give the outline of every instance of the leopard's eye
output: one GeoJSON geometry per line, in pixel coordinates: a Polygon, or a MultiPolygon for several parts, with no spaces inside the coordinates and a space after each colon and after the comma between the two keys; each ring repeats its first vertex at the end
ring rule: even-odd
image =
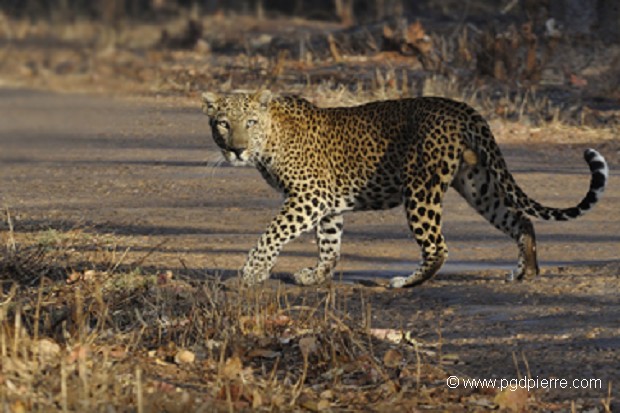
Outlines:
{"type": "Polygon", "coordinates": [[[225,120],[220,120],[218,121],[217,122],[217,126],[225,129],[229,129],[229,122],[225,120]]]}
{"type": "Polygon", "coordinates": [[[247,121],[246,126],[248,128],[250,128],[258,123],[258,121],[254,119],[251,119],[247,121]]]}

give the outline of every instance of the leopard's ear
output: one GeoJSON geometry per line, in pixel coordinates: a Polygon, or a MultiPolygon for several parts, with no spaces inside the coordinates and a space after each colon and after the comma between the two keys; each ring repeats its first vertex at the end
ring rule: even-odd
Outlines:
{"type": "Polygon", "coordinates": [[[207,116],[212,117],[217,113],[217,101],[219,100],[219,96],[217,94],[210,92],[204,92],[202,95],[202,110],[207,116]]]}
{"type": "Polygon", "coordinates": [[[267,108],[272,98],[272,93],[270,90],[266,89],[265,90],[261,90],[256,93],[253,98],[256,101],[260,104],[265,108],[267,108]]]}

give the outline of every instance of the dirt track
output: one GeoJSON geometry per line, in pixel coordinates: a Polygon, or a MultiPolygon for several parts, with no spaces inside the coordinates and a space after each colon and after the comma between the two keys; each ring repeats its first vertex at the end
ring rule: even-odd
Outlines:
{"type": "MultiPolygon", "coordinates": [[[[195,105],[189,107],[186,101],[127,100],[83,95],[68,95],[0,88],[0,202],[15,214],[17,232],[80,227],[117,235],[120,250],[130,247],[130,258],[138,259],[152,251],[143,266],[180,270],[183,266],[208,274],[233,275],[281,201],[252,168],[209,167],[217,158],[217,152],[208,135],[206,119],[195,105]]],[[[453,370],[478,378],[517,378],[512,352],[527,359],[532,376],[572,379],[595,378],[603,380],[604,390],[557,390],[547,397],[598,400],[607,394],[607,381],[613,381],[613,391],[618,398],[620,382],[620,213],[620,187],[616,184],[620,143],[616,141],[597,146],[609,160],[612,176],[603,202],[583,219],[565,223],[536,222],[542,276],[527,283],[504,284],[504,273],[515,264],[516,246],[479,217],[452,191],[447,198],[445,230],[450,249],[450,260],[436,280],[414,289],[395,291],[366,287],[378,328],[410,328],[415,336],[430,342],[438,341],[439,330],[444,352],[456,353],[461,361],[453,370]]],[[[409,238],[401,209],[386,212],[350,214],[346,219],[342,261],[339,267],[343,295],[352,289],[356,279],[375,280],[409,273],[418,258],[417,248],[409,238]]],[[[574,205],[585,193],[588,182],[587,167],[581,156],[584,145],[548,145],[504,142],[500,133],[498,137],[512,171],[525,191],[543,203],[560,206],[574,205]]],[[[288,246],[276,270],[285,273],[314,262],[315,246],[310,235],[288,246]]],[[[527,374],[520,362],[521,375],[527,374]]]]}

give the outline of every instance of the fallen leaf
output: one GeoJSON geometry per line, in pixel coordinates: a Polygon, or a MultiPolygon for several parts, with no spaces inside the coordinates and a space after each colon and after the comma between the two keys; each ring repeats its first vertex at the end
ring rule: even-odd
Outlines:
{"type": "Polygon", "coordinates": [[[419,21],[415,21],[408,26],[406,35],[408,42],[413,43],[420,40],[425,38],[427,36],[423,28],[421,23],[419,21]]]}
{"type": "Polygon", "coordinates": [[[252,316],[242,316],[238,318],[241,331],[245,334],[252,333],[256,333],[260,332],[260,327],[257,322],[256,317],[252,316]]]}
{"type": "Polygon", "coordinates": [[[117,345],[115,346],[111,346],[108,350],[108,356],[115,359],[121,359],[127,356],[127,348],[121,345],[117,345]]]}
{"type": "Polygon", "coordinates": [[[571,73],[570,78],[570,84],[575,87],[582,88],[588,85],[588,83],[587,79],[571,73]]]}
{"type": "Polygon", "coordinates": [[[45,360],[49,360],[57,357],[61,350],[61,346],[54,341],[48,338],[43,338],[38,341],[38,352],[40,359],[45,360]]]}
{"type": "Polygon", "coordinates": [[[242,362],[240,358],[236,355],[227,359],[223,368],[222,374],[228,379],[232,379],[238,376],[241,372],[243,368],[242,362]]]}
{"type": "Polygon", "coordinates": [[[67,285],[68,284],[72,284],[75,283],[81,279],[82,277],[82,273],[75,271],[71,273],[66,280],[67,285]]]}
{"type": "Polygon", "coordinates": [[[248,397],[244,392],[244,387],[237,383],[228,383],[221,387],[218,393],[217,398],[221,400],[228,400],[228,395],[230,395],[230,399],[234,402],[242,402],[238,407],[245,408],[249,407],[249,403],[247,403],[248,397]]]}
{"type": "Polygon", "coordinates": [[[86,281],[91,281],[96,278],[99,274],[100,273],[95,270],[93,270],[92,269],[84,272],[82,279],[86,281]]]}
{"type": "Polygon", "coordinates": [[[152,383],[153,388],[159,393],[170,393],[176,391],[176,386],[173,385],[164,381],[157,380],[152,383]]]}
{"type": "Polygon", "coordinates": [[[222,344],[222,342],[216,340],[210,339],[208,339],[205,344],[208,350],[212,351],[213,350],[219,348],[222,344]]]}
{"type": "Polygon", "coordinates": [[[27,411],[25,404],[20,400],[16,400],[15,402],[11,403],[10,408],[10,412],[13,413],[26,413],[27,411]]]}
{"type": "Polygon", "coordinates": [[[322,399],[333,399],[334,395],[333,391],[329,389],[320,393],[321,400],[322,399]]]}
{"type": "Polygon", "coordinates": [[[400,366],[403,361],[403,356],[398,350],[390,349],[385,354],[383,360],[384,365],[389,368],[395,368],[400,366]]]}
{"type": "Polygon", "coordinates": [[[489,410],[493,410],[497,408],[497,404],[486,398],[473,398],[468,400],[468,405],[485,408],[489,410]]]}
{"type": "Polygon", "coordinates": [[[157,283],[158,285],[162,285],[166,284],[173,279],[173,275],[172,271],[169,270],[164,273],[162,273],[158,274],[157,279],[157,283]]]}
{"type": "Polygon", "coordinates": [[[323,399],[317,401],[316,399],[306,396],[302,396],[299,401],[299,405],[305,409],[314,412],[318,412],[327,410],[331,407],[331,403],[327,400],[323,399]]]}
{"type": "Polygon", "coordinates": [[[155,364],[157,365],[164,366],[169,366],[173,364],[159,358],[156,358],[155,360],[155,364]]]}
{"type": "Polygon", "coordinates": [[[331,403],[330,401],[325,399],[322,399],[318,402],[317,407],[318,411],[323,411],[328,409],[331,407],[331,403]]]}
{"type": "Polygon", "coordinates": [[[390,38],[394,37],[394,32],[389,26],[385,25],[383,27],[383,36],[386,38],[390,38]]]}
{"type": "Polygon", "coordinates": [[[270,317],[265,320],[264,323],[266,327],[282,327],[288,325],[291,321],[290,317],[289,317],[285,315],[275,315],[277,316],[270,317]]]}
{"type": "Polygon", "coordinates": [[[400,343],[403,337],[403,333],[401,330],[389,329],[371,329],[370,334],[375,337],[382,340],[386,340],[395,343],[400,343]]]}
{"type": "Polygon", "coordinates": [[[257,389],[254,389],[252,393],[252,409],[256,410],[257,409],[261,406],[262,406],[263,402],[262,397],[260,393],[257,389]]]}
{"type": "Polygon", "coordinates": [[[499,407],[501,411],[501,409],[506,409],[513,412],[521,412],[526,410],[528,398],[529,395],[527,389],[519,387],[514,390],[508,389],[503,390],[495,396],[494,401],[499,407]]]}
{"type": "Polygon", "coordinates": [[[452,353],[447,353],[442,355],[441,359],[441,363],[447,365],[458,364],[460,363],[460,359],[458,354],[452,353]]]}
{"type": "Polygon", "coordinates": [[[286,402],[286,400],[283,395],[277,394],[273,395],[272,395],[270,400],[272,405],[278,408],[283,407],[286,402]]]}
{"type": "Polygon", "coordinates": [[[77,344],[73,349],[69,355],[67,356],[66,361],[69,365],[79,360],[84,361],[89,355],[91,351],[88,345],[81,345],[77,344]]]}
{"type": "Polygon", "coordinates": [[[310,355],[318,351],[318,344],[316,338],[311,336],[300,338],[299,342],[299,346],[302,354],[305,359],[310,355]]]}
{"type": "Polygon", "coordinates": [[[194,353],[188,350],[179,350],[175,355],[174,359],[176,364],[190,364],[194,363],[196,357],[194,353]]]}
{"type": "Polygon", "coordinates": [[[259,349],[253,349],[248,352],[247,357],[252,358],[260,358],[273,359],[278,357],[282,354],[280,352],[267,349],[257,348],[259,349]]]}
{"type": "Polygon", "coordinates": [[[400,390],[400,386],[395,382],[391,380],[388,380],[388,381],[382,384],[381,387],[386,394],[392,394],[396,393],[400,390]]]}

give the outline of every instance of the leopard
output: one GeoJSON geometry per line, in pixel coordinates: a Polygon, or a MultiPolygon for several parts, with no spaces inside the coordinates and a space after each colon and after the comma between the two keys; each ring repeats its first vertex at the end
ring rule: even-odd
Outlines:
{"type": "Polygon", "coordinates": [[[585,149],[584,158],[591,172],[588,192],[576,206],[559,208],[545,206],[531,198],[522,190],[509,170],[504,157],[487,121],[468,104],[442,97],[426,96],[377,101],[349,107],[320,107],[301,97],[278,94],[264,90],[220,94],[208,91],[201,94],[202,111],[207,115],[212,137],[226,161],[235,166],[250,166],[256,168],[267,182],[284,196],[282,206],[250,252],[240,272],[242,284],[252,286],[267,280],[284,245],[308,231],[315,231],[319,258],[315,266],[302,269],[292,275],[293,282],[303,286],[330,283],[340,256],[344,214],[350,211],[385,210],[403,205],[409,229],[421,251],[421,260],[411,275],[391,277],[388,287],[399,288],[417,286],[434,277],[448,257],[448,248],[442,231],[443,201],[447,190],[452,187],[481,215],[492,225],[516,241],[518,251],[517,266],[506,277],[507,281],[531,279],[540,274],[535,233],[531,217],[544,220],[565,221],[582,216],[600,200],[608,181],[609,169],[604,157],[594,149],[585,149]]]}

